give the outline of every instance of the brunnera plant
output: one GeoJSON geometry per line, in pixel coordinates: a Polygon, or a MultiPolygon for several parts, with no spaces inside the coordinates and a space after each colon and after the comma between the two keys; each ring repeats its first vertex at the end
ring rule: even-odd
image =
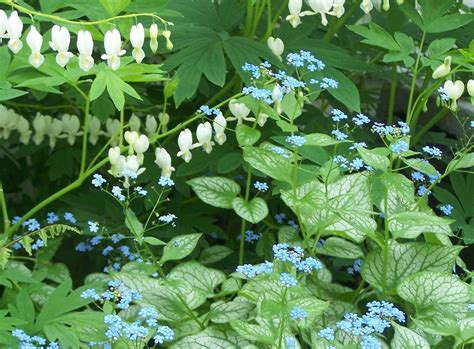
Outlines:
{"type": "Polygon", "coordinates": [[[0,88],[0,202],[2,218],[0,241],[0,344],[5,347],[42,348],[466,348],[474,342],[474,296],[472,282],[472,256],[467,252],[474,239],[472,224],[473,177],[472,126],[474,44],[470,40],[474,17],[468,2],[433,0],[408,1],[336,0],[180,0],[20,1],[4,0],[0,2],[0,61],[3,67],[0,88]]]}

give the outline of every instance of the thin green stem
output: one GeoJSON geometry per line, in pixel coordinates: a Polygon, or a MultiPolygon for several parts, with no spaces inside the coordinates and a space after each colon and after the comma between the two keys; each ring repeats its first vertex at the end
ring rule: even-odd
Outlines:
{"type": "Polygon", "coordinates": [[[394,63],[392,64],[391,75],[390,93],[389,100],[389,106],[388,113],[387,122],[388,126],[393,124],[394,110],[396,93],[397,83],[397,65],[398,64],[394,63]]]}
{"type": "Polygon", "coordinates": [[[269,38],[267,37],[271,36],[273,30],[272,19],[272,13],[271,0],[267,0],[267,27],[264,37],[269,38]]]}
{"type": "Polygon", "coordinates": [[[253,7],[252,0],[247,0],[247,5],[246,22],[244,32],[245,36],[249,36],[250,32],[251,34],[253,19],[253,7]]]}
{"type": "MultiPolygon", "coordinates": [[[[243,217],[242,219],[241,226],[240,239],[239,260],[239,264],[242,265],[244,260],[245,238],[246,225],[246,221],[243,217]]],[[[245,198],[244,198],[246,203],[248,202],[250,194],[250,189],[252,174],[252,167],[249,165],[247,172],[246,188],[245,193],[245,198]]]]}
{"type": "Polygon", "coordinates": [[[252,28],[252,30],[250,34],[250,38],[253,38],[258,28],[258,25],[260,21],[260,19],[263,13],[264,7],[265,9],[266,1],[264,0],[262,0],[260,7],[258,7],[259,0],[257,0],[257,6],[256,4],[257,10],[256,14],[254,17],[252,28]]]}
{"type": "MultiPolygon", "coordinates": [[[[279,19],[281,15],[284,11],[288,3],[288,0],[283,1],[283,2],[273,18],[271,25],[272,30],[275,26],[276,23],[279,19]]],[[[266,41],[271,35],[271,33],[272,31],[268,31],[268,29],[267,28],[267,32],[261,40],[261,42],[266,42],[266,41]]]]}
{"type": "Polygon", "coordinates": [[[448,109],[444,108],[443,108],[433,117],[427,122],[420,131],[416,133],[412,140],[412,145],[413,145],[417,144],[424,135],[433,127],[447,115],[448,109]]]}
{"type": "Polygon", "coordinates": [[[419,49],[414,68],[413,73],[412,82],[411,82],[409,98],[407,109],[407,117],[406,121],[409,125],[410,124],[413,111],[412,112],[412,107],[415,90],[417,78],[418,76],[418,68],[421,57],[423,53],[423,48],[426,35],[426,32],[423,31],[422,37],[420,43],[419,49]]]}
{"type": "Polygon", "coordinates": [[[1,179],[0,180],[0,204],[2,211],[3,220],[4,224],[4,232],[5,232],[9,229],[10,225],[10,220],[8,214],[7,205],[3,187],[3,183],[1,179]]]}
{"type": "Polygon", "coordinates": [[[332,40],[335,35],[339,30],[347,21],[354,12],[358,7],[358,4],[355,2],[345,13],[342,17],[334,21],[330,28],[326,33],[324,36],[323,40],[329,42],[332,40]]]}

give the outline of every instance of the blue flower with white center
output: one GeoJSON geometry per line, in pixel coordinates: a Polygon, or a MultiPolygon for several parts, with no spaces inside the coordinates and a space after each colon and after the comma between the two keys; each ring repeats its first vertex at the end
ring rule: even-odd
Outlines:
{"type": "Polygon", "coordinates": [[[296,266],[301,261],[304,256],[304,250],[298,246],[294,246],[290,247],[287,243],[277,244],[273,245],[272,249],[273,253],[275,259],[281,260],[283,262],[289,262],[296,266]]]}
{"type": "Polygon", "coordinates": [[[242,70],[250,73],[254,79],[258,79],[261,77],[261,73],[259,67],[255,65],[247,63],[246,63],[242,66],[242,70]]]}
{"type": "Polygon", "coordinates": [[[302,136],[293,135],[291,136],[287,136],[286,140],[285,141],[289,144],[296,147],[300,147],[304,145],[306,143],[306,139],[302,136]]]}
{"type": "Polygon", "coordinates": [[[102,186],[106,181],[103,177],[102,175],[98,174],[94,174],[91,182],[93,186],[97,188],[102,186]]]}
{"type": "Polygon", "coordinates": [[[333,341],[335,339],[334,332],[335,332],[333,328],[328,327],[323,329],[318,332],[318,336],[325,339],[329,341],[333,341]]]}
{"type": "Polygon", "coordinates": [[[25,226],[29,232],[32,232],[40,229],[41,227],[41,226],[38,221],[34,218],[31,218],[23,223],[22,226],[25,226]]]}
{"type": "Polygon", "coordinates": [[[407,123],[402,121],[398,121],[398,124],[400,132],[405,136],[409,134],[410,132],[410,128],[407,123]]]}
{"type": "Polygon", "coordinates": [[[175,185],[175,182],[169,177],[161,176],[159,179],[158,184],[163,187],[171,187],[175,185]]]}
{"type": "Polygon", "coordinates": [[[364,142],[355,142],[349,149],[353,150],[359,148],[367,148],[367,144],[364,142]]]}
{"type": "Polygon", "coordinates": [[[106,256],[115,249],[111,246],[106,246],[102,251],[102,255],[106,256]]]}
{"type": "Polygon", "coordinates": [[[291,287],[297,285],[297,281],[291,274],[287,273],[282,273],[280,276],[279,281],[281,286],[286,288],[291,287]]]}
{"type": "Polygon", "coordinates": [[[114,234],[111,236],[111,240],[113,243],[117,243],[119,242],[124,238],[126,237],[122,234],[114,234]]]}
{"type": "Polygon", "coordinates": [[[268,184],[265,182],[256,181],[254,184],[255,189],[256,189],[262,192],[266,192],[269,188],[268,184]]]}
{"type": "Polygon", "coordinates": [[[37,250],[41,248],[42,247],[44,247],[44,241],[40,239],[38,239],[31,245],[31,249],[33,250],[37,250]]]}
{"type": "Polygon", "coordinates": [[[101,300],[99,294],[95,291],[97,290],[90,288],[92,289],[88,289],[82,292],[80,297],[83,299],[91,299],[95,301],[101,300]]]}
{"type": "Polygon", "coordinates": [[[289,77],[289,76],[284,79],[281,81],[283,88],[285,91],[289,91],[293,89],[301,88],[305,88],[306,86],[307,85],[303,82],[292,77],[289,77]]]}
{"type": "Polygon", "coordinates": [[[339,130],[334,130],[330,133],[335,137],[336,140],[342,141],[348,138],[348,135],[339,130]]]}
{"type": "Polygon", "coordinates": [[[147,328],[143,326],[141,326],[139,322],[133,322],[135,323],[125,325],[123,330],[127,339],[134,341],[144,339],[148,336],[149,332],[147,328]]]}
{"type": "Polygon", "coordinates": [[[143,189],[141,186],[139,186],[135,188],[135,193],[136,191],[139,195],[144,197],[145,196],[148,194],[148,191],[143,189]]]}
{"type": "Polygon", "coordinates": [[[438,208],[446,215],[449,216],[452,214],[452,211],[454,207],[452,205],[448,204],[444,205],[443,205],[438,208]]]}
{"type": "Polygon", "coordinates": [[[126,198],[122,193],[122,188],[121,188],[117,186],[113,186],[111,191],[114,196],[119,199],[119,201],[125,202],[126,198]]]}
{"type": "Polygon", "coordinates": [[[301,271],[306,273],[310,273],[314,270],[319,270],[323,268],[323,267],[322,263],[318,260],[312,257],[309,257],[299,262],[295,265],[298,271],[301,271]]]}
{"type": "Polygon", "coordinates": [[[271,99],[272,91],[265,89],[260,89],[254,86],[247,86],[249,87],[244,87],[242,91],[243,94],[252,96],[253,98],[257,100],[262,101],[268,104],[272,104],[273,102],[272,97],[271,99]]]}
{"type": "Polygon", "coordinates": [[[285,149],[281,148],[282,147],[273,146],[271,149],[272,151],[278,155],[280,155],[286,158],[290,157],[289,156],[285,149]]]}
{"type": "Polygon", "coordinates": [[[247,278],[251,279],[255,277],[257,275],[257,271],[253,265],[249,264],[246,264],[239,266],[236,268],[236,272],[244,274],[247,278]]]}
{"type": "Polygon", "coordinates": [[[261,237],[262,236],[261,233],[254,233],[253,231],[249,230],[248,229],[245,233],[245,241],[248,242],[252,243],[259,240],[261,237]]]}
{"type": "Polygon", "coordinates": [[[402,140],[397,140],[396,142],[391,144],[390,146],[390,150],[395,154],[400,154],[408,150],[409,148],[409,146],[407,142],[402,140]]]}
{"type": "Polygon", "coordinates": [[[105,315],[104,319],[104,323],[109,326],[105,334],[107,338],[111,339],[113,340],[121,337],[122,335],[122,331],[125,326],[126,325],[118,315],[105,315]]]}
{"type": "Polygon", "coordinates": [[[95,246],[99,244],[103,239],[103,237],[101,236],[93,236],[95,237],[91,238],[90,243],[91,245],[95,246]]]}
{"type": "Polygon", "coordinates": [[[93,250],[93,247],[90,245],[83,242],[81,242],[76,245],[75,250],[79,252],[88,252],[93,250]]]}
{"type": "Polygon", "coordinates": [[[382,349],[382,345],[378,339],[376,337],[372,336],[362,336],[360,341],[361,349],[382,349]]]}
{"type": "Polygon", "coordinates": [[[441,100],[442,101],[444,102],[448,102],[450,99],[447,94],[445,89],[443,88],[445,87],[439,87],[437,90],[438,93],[441,100]]]}
{"type": "Polygon", "coordinates": [[[146,307],[148,308],[143,308],[139,310],[138,316],[145,319],[151,318],[155,319],[158,318],[159,314],[156,309],[151,307],[146,307]]]}
{"type": "Polygon", "coordinates": [[[170,327],[166,326],[159,326],[153,339],[156,345],[157,344],[162,344],[165,342],[172,341],[174,338],[175,334],[173,330],[170,327]]]}
{"type": "Polygon", "coordinates": [[[92,232],[97,233],[99,229],[99,224],[96,222],[92,221],[88,221],[88,224],[90,232],[92,232]]]}
{"type": "Polygon", "coordinates": [[[286,218],[286,215],[283,213],[277,213],[279,214],[275,214],[274,218],[277,223],[279,224],[283,224],[286,218]]]}
{"type": "Polygon", "coordinates": [[[342,168],[347,169],[349,164],[349,162],[345,157],[341,155],[337,155],[334,159],[334,162],[342,168]]]}
{"type": "Polygon", "coordinates": [[[72,213],[68,212],[65,212],[64,215],[64,219],[69,222],[73,224],[76,224],[77,221],[72,213]]]}
{"type": "Polygon", "coordinates": [[[323,89],[330,89],[328,88],[337,89],[338,87],[338,82],[332,78],[324,77],[320,83],[320,88],[323,89]]]}
{"type": "Polygon", "coordinates": [[[352,160],[350,164],[350,167],[355,170],[359,170],[363,168],[364,167],[364,163],[362,159],[360,158],[356,158],[352,160]]]}
{"type": "Polygon", "coordinates": [[[421,172],[415,171],[413,172],[412,172],[411,176],[412,180],[421,182],[425,181],[425,177],[421,172]]]}
{"type": "Polygon", "coordinates": [[[343,120],[346,119],[347,119],[347,115],[340,110],[338,109],[333,109],[331,112],[331,117],[334,122],[338,122],[343,120]]]}
{"type": "Polygon", "coordinates": [[[370,118],[365,115],[361,113],[360,113],[356,115],[356,116],[352,118],[353,123],[358,126],[362,126],[371,122],[370,118]]]}
{"type": "Polygon", "coordinates": [[[158,220],[165,223],[170,223],[177,219],[177,216],[173,214],[168,214],[159,217],[158,220]]]}
{"type": "Polygon", "coordinates": [[[307,312],[303,309],[299,307],[294,307],[290,312],[290,316],[293,320],[297,321],[304,320],[307,316],[307,312]]]}
{"type": "Polygon", "coordinates": [[[47,215],[47,224],[53,224],[59,221],[59,218],[57,214],[53,212],[48,212],[47,215]]]}
{"type": "Polygon", "coordinates": [[[424,146],[422,149],[425,153],[434,157],[440,157],[442,156],[442,152],[439,148],[435,147],[424,146]]]}
{"type": "Polygon", "coordinates": [[[384,123],[377,122],[376,121],[372,127],[372,132],[376,133],[380,136],[384,136],[392,134],[393,132],[394,131],[392,126],[385,125],[384,123]]]}
{"type": "Polygon", "coordinates": [[[423,197],[426,193],[426,195],[430,195],[431,193],[432,192],[428,190],[428,188],[422,185],[418,187],[417,191],[417,195],[421,197],[422,195],[423,197]]]}

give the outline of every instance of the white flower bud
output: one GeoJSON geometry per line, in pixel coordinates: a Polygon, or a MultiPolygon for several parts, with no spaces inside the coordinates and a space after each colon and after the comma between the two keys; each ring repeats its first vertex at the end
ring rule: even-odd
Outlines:
{"type": "Polygon", "coordinates": [[[150,26],[150,48],[154,54],[156,52],[158,48],[158,25],[154,23],[150,26]]]}
{"type": "Polygon", "coordinates": [[[267,40],[267,45],[274,54],[275,55],[281,60],[282,59],[281,56],[284,51],[284,45],[283,41],[279,38],[269,37],[267,40]]]}
{"type": "Polygon", "coordinates": [[[137,140],[133,143],[133,147],[136,153],[141,154],[145,153],[148,149],[150,144],[149,141],[148,137],[144,135],[140,135],[137,140]]]}
{"type": "Polygon", "coordinates": [[[259,113],[257,120],[258,125],[261,127],[263,127],[267,121],[268,117],[268,115],[264,113],[260,112],[262,113],[259,113]]]}
{"type": "Polygon", "coordinates": [[[444,60],[444,63],[437,67],[433,73],[432,76],[433,79],[437,79],[442,78],[446,76],[450,73],[451,69],[451,56],[447,56],[444,60]]]}
{"type": "Polygon", "coordinates": [[[171,31],[167,30],[166,30],[161,34],[165,37],[166,41],[166,48],[171,51],[173,49],[173,45],[170,39],[171,33],[171,31]]]}
{"type": "Polygon", "coordinates": [[[145,127],[147,131],[148,135],[150,135],[150,136],[155,134],[157,130],[157,125],[158,127],[157,121],[155,117],[151,115],[147,115],[146,118],[145,127]]]}
{"type": "Polygon", "coordinates": [[[57,64],[61,66],[61,67],[65,67],[69,61],[69,59],[74,55],[69,51],[70,37],[70,33],[66,27],[61,27],[57,25],[54,25],[51,32],[51,42],[49,42],[50,47],[55,51],[57,51],[56,60],[57,64]]]}
{"type": "Polygon", "coordinates": [[[132,114],[129,120],[129,127],[131,131],[139,132],[141,126],[141,122],[139,118],[134,114],[132,114]]]}
{"type": "Polygon", "coordinates": [[[4,10],[0,10],[0,44],[3,37],[6,37],[5,32],[6,34],[8,18],[4,10]]]}
{"type": "Polygon", "coordinates": [[[116,146],[117,147],[110,148],[108,151],[108,155],[109,161],[112,165],[116,165],[121,155],[120,147],[116,146]]]}
{"type": "Polygon", "coordinates": [[[31,53],[29,57],[29,62],[33,67],[37,68],[42,65],[44,61],[44,57],[41,53],[41,48],[43,41],[42,35],[38,32],[34,26],[31,26],[30,31],[26,38],[27,45],[31,48],[31,53]]]}
{"type": "Polygon", "coordinates": [[[374,7],[372,1],[373,0],[362,0],[360,7],[365,14],[369,14],[373,8],[374,7]]]}
{"type": "Polygon", "coordinates": [[[94,116],[90,119],[89,126],[89,142],[94,145],[97,143],[100,134],[101,124],[99,119],[95,116],[94,116]]]}
{"type": "Polygon", "coordinates": [[[213,121],[213,127],[216,134],[214,138],[217,144],[221,145],[224,144],[227,138],[225,132],[227,124],[227,122],[224,116],[221,113],[215,117],[213,121]]]}
{"type": "Polygon", "coordinates": [[[120,134],[120,130],[121,126],[119,120],[115,119],[108,118],[106,121],[106,133],[107,137],[112,138],[113,138],[113,143],[111,144],[116,145],[117,136],[120,134]]]}
{"type": "Polygon", "coordinates": [[[23,45],[20,39],[22,34],[23,24],[21,20],[18,15],[17,11],[13,11],[7,21],[6,25],[7,37],[9,38],[8,45],[9,49],[15,54],[19,52],[22,49],[23,45]]]}
{"type": "Polygon", "coordinates": [[[107,60],[109,67],[113,70],[117,70],[120,66],[120,56],[122,56],[127,52],[121,49],[122,42],[120,32],[116,29],[106,32],[104,40],[104,46],[106,53],[101,56],[102,60],[107,60]]]}
{"type": "Polygon", "coordinates": [[[124,137],[127,142],[130,146],[133,146],[136,141],[138,140],[139,136],[139,135],[137,132],[133,131],[126,131],[124,135],[124,137]]]}
{"type": "Polygon", "coordinates": [[[130,37],[130,41],[133,48],[132,52],[132,56],[135,60],[137,63],[141,63],[145,56],[144,50],[142,48],[144,43],[145,37],[145,31],[143,25],[140,23],[136,24],[138,25],[133,25],[131,29],[130,37]]]}
{"type": "Polygon", "coordinates": [[[167,131],[167,125],[169,124],[170,118],[169,114],[161,112],[158,116],[159,121],[162,128],[162,131],[165,132],[167,131]]]}

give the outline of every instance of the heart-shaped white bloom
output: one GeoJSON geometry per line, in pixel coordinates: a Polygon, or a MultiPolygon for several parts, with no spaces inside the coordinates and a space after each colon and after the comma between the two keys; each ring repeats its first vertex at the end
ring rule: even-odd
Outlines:
{"type": "Polygon", "coordinates": [[[109,161],[112,165],[116,165],[121,155],[120,147],[116,146],[117,147],[110,148],[108,152],[108,157],[109,161]]]}
{"type": "Polygon", "coordinates": [[[139,136],[139,135],[137,132],[133,131],[126,131],[124,135],[124,137],[127,142],[130,146],[133,146],[136,141],[138,140],[139,136]]]}
{"type": "Polygon", "coordinates": [[[267,40],[267,45],[274,54],[281,59],[281,56],[284,51],[284,45],[283,41],[279,38],[269,37],[267,40]]]}
{"type": "Polygon", "coordinates": [[[334,4],[334,0],[308,0],[308,3],[311,8],[312,9],[314,14],[320,14],[322,19],[321,21],[322,25],[327,26],[328,22],[326,15],[331,14],[331,10],[334,4]]]}
{"type": "Polygon", "coordinates": [[[51,42],[49,42],[50,47],[55,51],[57,51],[56,60],[57,64],[61,66],[61,67],[65,67],[69,61],[69,59],[74,55],[69,51],[70,37],[70,33],[66,27],[61,27],[57,25],[54,25],[51,32],[51,42]]]}
{"type": "Polygon", "coordinates": [[[137,154],[141,154],[145,153],[148,149],[150,144],[149,141],[148,137],[144,135],[140,135],[137,140],[133,143],[133,147],[135,151],[137,154]]]}
{"type": "Polygon", "coordinates": [[[224,116],[221,113],[215,117],[213,122],[213,126],[215,133],[216,133],[214,138],[217,144],[221,145],[224,144],[227,138],[225,132],[227,124],[227,122],[224,116]]]}
{"type": "Polygon", "coordinates": [[[169,153],[167,152],[165,148],[157,148],[155,152],[155,162],[162,170],[162,171],[161,175],[168,178],[171,177],[172,172],[176,170],[175,169],[171,164],[171,157],[169,153]]]}
{"type": "Polygon", "coordinates": [[[360,7],[365,14],[369,14],[370,13],[374,6],[372,2],[372,0],[362,0],[360,7]]]}
{"type": "Polygon", "coordinates": [[[447,80],[443,86],[446,94],[452,101],[451,108],[453,111],[457,110],[457,100],[462,96],[465,87],[463,82],[459,80],[458,80],[454,82],[451,80],[447,80]]]}
{"type": "Polygon", "coordinates": [[[62,117],[63,129],[66,134],[67,138],[69,144],[72,145],[75,143],[76,136],[80,136],[81,132],[79,132],[80,128],[80,123],[79,119],[76,115],[72,115],[64,114],[62,117]]]}
{"type": "Polygon", "coordinates": [[[60,138],[61,134],[63,131],[63,123],[61,120],[57,119],[52,119],[49,115],[47,120],[48,128],[49,144],[50,148],[54,148],[57,139],[60,138]]]}
{"type": "Polygon", "coordinates": [[[106,53],[101,56],[102,60],[107,60],[109,67],[113,70],[117,70],[120,66],[120,56],[122,56],[127,52],[121,48],[122,42],[120,32],[116,29],[106,32],[104,40],[104,46],[106,53]]]}
{"type": "Polygon", "coordinates": [[[101,123],[99,119],[95,116],[94,116],[90,119],[89,126],[89,130],[88,128],[89,134],[89,142],[94,145],[97,143],[99,136],[101,133],[101,123]]]}
{"type": "Polygon", "coordinates": [[[212,139],[212,127],[210,123],[209,122],[205,122],[198,125],[196,133],[196,136],[198,140],[200,146],[202,146],[204,150],[208,154],[212,152],[212,148],[213,144],[212,139]]]}
{"type": "Polygon", "coordinates": [[[27,44],[31,50],[31,53],[29,57],[29,62],[33,67],[37,68],[42,65],[44,61],[44,57],[41,53],[41,47],[43,42],[43,38],[41,34],[37,30],[34,26],[31,26],[30,30],[26,38],[27,44]]]}
{"type": "Polygon", "coordinates": [[[345,0],[334,0],[332,13],[329,13],[340,19],[345,12],[345,7],[344,9],[345,0]]]}
{"type": "Polygon", "coordinates": [[[6,11],[0,10],[0,44],[2,39],[2,38],[6,37],[6,33],[7,27],[8,18],[5,12],[6,11]]]}
{"type": "Polygon", "coordinates": [[[93,48],[93,41],[90,31],[80,30],[77,37],[77,46],[79,53],[79,66],[83,71],[88,72],[92,68],[94,64],[94,60],[92,56],[93,48]]]}
{"type": "Polygon", "coordinates": [[[302,9],[303,1],[301,0],[289,0],[288,7],[289,11],[289,15],[286,18],[287,22],[288,20],[294,29],[295,28],[302,23],[300,18],[302,15],[301,11],[302,9]]]}
{"type": "Polygon", "coordinates": [[[30,126],[28,121],[22,116],[21,116],[17,123],[16,128],[16,130],[20,133],[20,137],[19,139],[21,143],[25,144],[25,145],[29,143],[30,138],[32,131],[30,130],[30,126]]]}
{"type": "Polygon", "coordinates": [[[250,109],[243,103],[239,103],[236,99],[232,99],[229,103],[229,109],[233,115],[235,117],[228,118],[229,121],[237,120],[237,123],[240,124],[245,120],[251,121],[255,121],[255,119],[253,118],[247,118],[250,112],[250,109]]]}
{"type": "Polygon", "coordinates": [[[191,160],[192,156],[191,152],[189,151],[194,148],[191,131],[188,129],[184,129],[186,130],[181,131],[178,137],[178,145],[180,149],[180,150],[177,154],[178,157],[182,157],[185,162],[189,162],[191,160]]]}
{"type": "Polygon", "coordinates": [[[130,41],[132,45],[133,49],[132,52],[132,56],[135,60],[137,63],[141,63],[145,56],[144,50],[142,48],[144,43],[145,37],[145,33],[143,25],[140,23],[136,24],[138,25],[133,25],[131,28],[130,37],[130,41]]]}
{"type": "Polygon", "coordinates": [[[18,15],[17,11],[13,11],[7,21],[6,25],[7,37],[9,38],[8,45],[9,49],[15,54],[19,52],[22,49],[23,45],[20,39],[22,34],[23,24],[21,20],[18,15]]]}

